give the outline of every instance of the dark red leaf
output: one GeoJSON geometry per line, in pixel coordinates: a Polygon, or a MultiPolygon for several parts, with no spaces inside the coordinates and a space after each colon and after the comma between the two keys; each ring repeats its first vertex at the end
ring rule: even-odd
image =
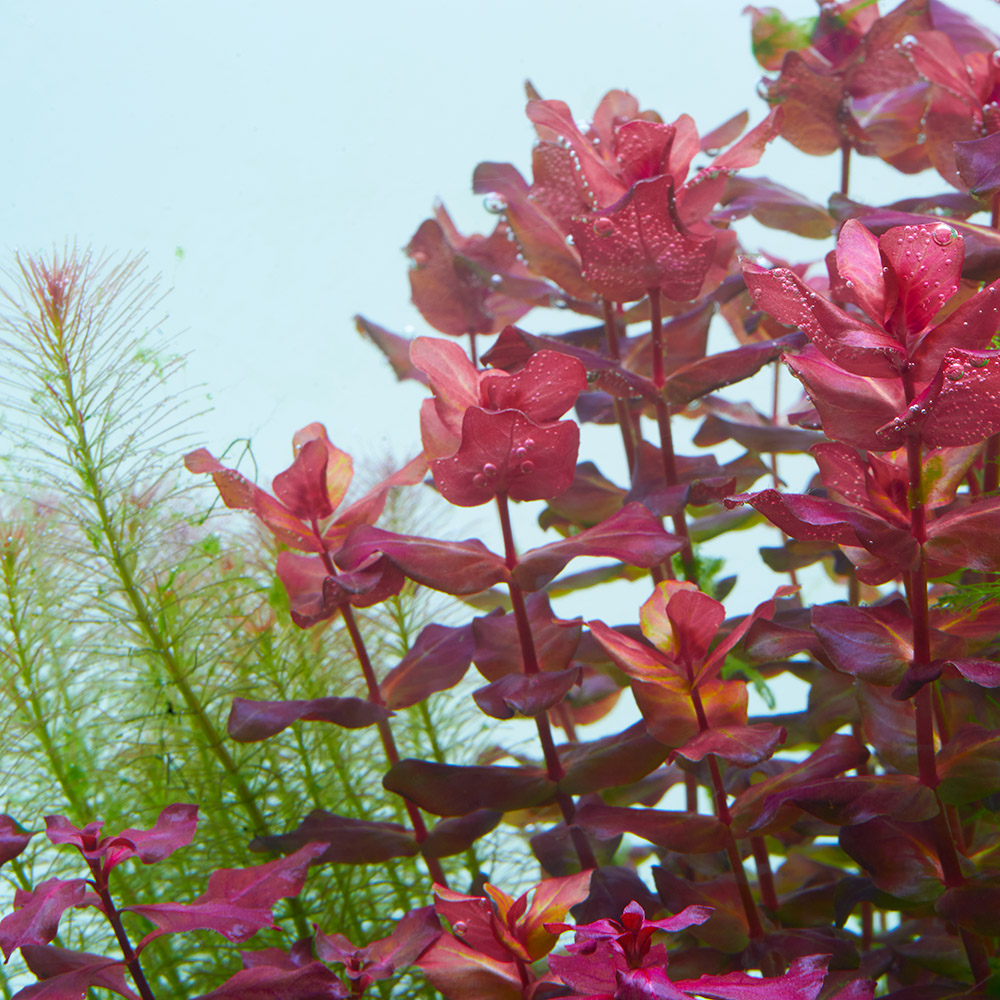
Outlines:
{"type": "Polygon", "coordinates": [[[289,833],[255,838],[250,845],[252,850],[285,853],[292,852],[310,844],[318,843],[326,848],[313,863],[363,864],[383,862],[392,858],[414,856],[418,849],[413,833],[397,823],[365,820],[339,815],[320,809],[315,809],[308,814],[297,829],[289,833]]]}
{"type": "Polygon", "coordinates": [[[432,623],[422,630],[416,641],[398,665],[389,672],[379,686],[387,706],[394,710],[407,708],[424,700],[432,694],[451,688],[464,677],[472,660],[474,644],[472,624],[453,628],[432,623]]]}
{"type": "Polygon", "coordinates": [[[950,741],[939,751],[937,766],[940,783],[937,790],[943,800],[952,805],[962,805],[982,799],[994,793],[1000,786],[1000,732],[989,730],[974,724],[966,724],[952,734],[950,741]]]}
{"type": "Polygon", "coordinates": [[[608,838],[626,833],[632,833],[662,848],[676,852],[696,854],[724,850],[729,839],[725,826],[712,816],[650,809],[634,809],[597,805],[584,805],[577,811],[576,822],[586,831],[600,838],[608,838]]]}
{"type": "Polygon", "coordinates": [[[844,827],[840,834],[840,846],[868,872],[876,886],[884,891],[908,900],[932,900],[939,892],[943,876],[938,859],[932,830],[927,823],[904,823],[885,818],[877,818],[863,824],[844,827]]]}
{"type": "Polygon", "coordinates": [[[120,836],[132,842],[136,854],[144,864],[151,864],[167,858],[176,850],[191,843],[196,830],[198,819],[198,805],[172,804],[163,809],[153,827],[147,830],[129,828],[122,831],[120,836]]]}
{"type": "Polygon", "coordinates": [[[357,314],[354,318],[357,330],[375,344],[388,361],[398,380],[412,379],[426,385],[428,381],[427,376],[410,361],[410,350],[411,340],[393,333],[357,314]]]}
{"type": "Polygon", "coordinates": [[[429,812],[439,816],[462,816],[479,809],[491,809],[504,812],[540,805],[552,799],[557,789],[542,770],[525,768],[451,765],[406,758],[390,768],[383,780],[383,787],[403,796],[429,812]]]}
{"type": "Polygon", "coordinates": [[[533,717],[539,715],[560,702],[574,685],[579,683],[581,678],[581,667],[571,667],[561,671],[546,671],[533,674],[509,674],[490,684],[473,692],[473,698],[478,706],[488,717],[504,720],[512,718],[516,715],[533,717]]]}
{"type": "Polygon", "coordinates": [[[275,735],[297,721],[323,721],[351,729],[364,728],[389,717],[393,713],[386,707],[357,697],[326,697],[306,700],[272,701],[256,701],[235,697],[226,728],[230,737],[244,743],[257,742],[275,735]]]}
{"type": "Polygon", "coordinates": [[[583,795],[616,786],[630,785],[654,771],[666,758],[668,750],[661,742],[648,733],[643,722],[638,722],[619,733],[594,740],[570,743],[560,748],[560,757],[565,773],[559,784],[561,790],[572,795],[583,795]]]}
{"type": "Polygon", "coordinates": [[[502,812],[491,809],[480,809],[463,816],[440,820],[429,832],[428,836],[421,846],[421,852],[428,857],[448,857],[464,852],[483,836],[495,829],[503,817],[502,812]]]}

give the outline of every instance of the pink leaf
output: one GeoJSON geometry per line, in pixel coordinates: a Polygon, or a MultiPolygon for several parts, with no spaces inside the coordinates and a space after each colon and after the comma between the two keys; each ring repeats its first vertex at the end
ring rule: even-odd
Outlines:
{"type": "Polygon", "coordinates": [[[190,844],[194,836],[198,820],[198,805],[172,804],[163,809],[153,827],[147,830],[129,828],[122,831],[120,836],[131,841],[135,848],[135,852],[144,864],[151,864],[166,858],[179,848],[190,844]]]}
{"type": "Polygon", "coordinates": [[[24,832],[16,821],[8,815],[0,813],[0,865],[16,858],[25,850],[33,834],[24,832]]]}
{"type": "Polygon", "coordinates": [[[263,965],[238,971],[219,987],[209,993],[200,995],[193,1000],[330,1000],[349,997],[350,992],[337,975],[319,961],[313,961],[303,966],[286,969],[263,965]]]}
{"type": "Polygon", "coordinates": [[[490,717],[503,720],[512,718],[516,715],[536,716],[560,702],[568,692],[581,678],[581,667],[572,667],[561,671],[530,674],[509,674],[490,684],[473,692],[473,698],[481,710],[490,717]]]}
{"type": "Polygon", "coordinates": [[[16,909],[0,921],[0,948],[7,960],[16,949],[28,945],[46,945],[57,935],[60,918],[66,909],[87,904],[87,882],[83,879],[64,880],[53,877],[40,883],[29,892],[20,889],[16,892],[14,902],[16,909]]]}
{"type": "Polygon", "coordinates": [[[762,723],[751,726],[716,728],[703,731],[672,752],[697,763],[710,753],[739,767],[752,767],[771,757],[779,745],[785,741],[787,734],[785,728],[766,723],[762,723]]]}

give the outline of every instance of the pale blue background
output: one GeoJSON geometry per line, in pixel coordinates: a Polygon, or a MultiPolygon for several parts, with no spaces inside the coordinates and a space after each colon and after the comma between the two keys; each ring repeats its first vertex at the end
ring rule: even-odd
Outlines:
{"type": "MultiPolygon", "coordinates": [[[[608,88],[627,88],[668,120],[689,112],[704,132],[746,107],[757,122],[766,110],[754,89],[760,73],[749,51],[749,23],[739,0],[574,2],[516,0],[489,5],[453,0],[425,2],[177,2],[7,0],[0,21],[0,89],[5,97],[0,247],[36,251],[74,240],[103,249],[148,252],[149,267],[171,287],[165,331],[178,335],[175,349],[189,355],[186,380],[211,394],[215,413],[203,422],[202,442],[219,454],[233,438],[251,436],[265,477],[287,465],[292,431],[313,420],[324,420],[334,441],[361,458],[412,454],[418,448],[416,413],[423,389],[397,384],[375,350],[355,333],[351,316],[357,311],[390,328],[430,333],[410,305],[403,246],[440,196],[465,230],[486,231],[495,222],[469,190],[472,170],[480,160],[510,160],[527,172],[533,133],[523,113],[523,80],[529,76],[543,96],[564,99],[583,120],[608,88]]],[[[756,170],[823,200],[837,184],[838,162],[804,157],[779,140],[756,170]]],[[[876,201],[945,187],[935,174],[905,180],[872,160],[856,166],[853,193],[876,201]]],[[[751,225],[746,240],[817,258],[829,247],[813,242],[793,251],[774,234],[751,225]]],[[[1000,32],[1000,8],[987,0],[963,0],[962,8],[1000,32]]],[[[816,12],[811,0],[786,0],[782,9],[800,16],[816,12]]],[[[761,581],[748,580],[743,603],[762,597],[761,581]]],[[[619,446],[612,441],[605,464],[620,472],[619,446]]],[[[546,320],[538,314],[527,325],[544,331],[546,320]]],[[[718,347],[733,344],[723,332],[718,347]]]]}

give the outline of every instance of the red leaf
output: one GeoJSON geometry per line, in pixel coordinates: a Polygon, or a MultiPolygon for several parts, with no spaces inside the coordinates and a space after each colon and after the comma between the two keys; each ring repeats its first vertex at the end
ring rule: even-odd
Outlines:
{"type": "Polygon", "coordinates": [[[381,551],[411,579],[433,589],[456,595],[476,594],[508,580],[509,574],[503,559],[490,551],[477,539],[456,542],[396,534],[369,526],[363,526],[353,531],[337,557],[338,563],[348,569],[361,564],[374,552],[381,551]]]}
{"type": "Polygon", "coordinates": [[[765,723],[750,726],[714,728],[701,732],[673,751],[672,755],[679,755],[697,763],[710,753],[739,767],[752,767],[771,757],[779,745],[785,741],[787,734],[785,728],[765,723]]]}
{"type": "Polygon", "coordinates": [[[474,644],[474,624],[454,628],[431,623],[422,630],[416,641],[398,665],[389,672],[380,684],[381,693],[388,707],[394,710],[407,708],[424,700],[432,694],[454,687],[465,675],[472,660],[474,644]]]}
{"type": "Polygon", "coordinates": [[[896,379],[908,359],[900,343],[880,329],[864,323],[842,310],[810,287],[792,270],[785,268],[767,270],[747,261],[744,265],[744,278],[757,306],[781,323],[801,329],[820,352],[839,367],[854,375],[896,379]]]}
{"type": "Polygon", "coordinates": [[[17,1000],[82,1000],[91,987],[102,988],[130,1000],[138,1000],[138,996],[128,986],[126,976],[127,968],[123,962],[86,952],[73,951],[46,945],[24,945],[21,955],[29,969],[40,982],[23,988],[16,995],[17,1000]]]}
{"type": "Polygon", "coordinates": [[[682,547],[681,540],[677,536],[667,533],[652,514],[640,504],[630,503],[598,525],[570,537],[530,551],[521,556],[513,572],[514,578],[525,591],[536,591],[545,586],[574,558],[581,556],[600,556],[618,559],[628,564],[649,568],[659,564],[682,547]]]}
{"type": "Polygon", "coordinates": [[[639,300],[651,289],[659,289],[673,301],[687,301],[697,297],[714,258],[715,240],[689,232],[676,216],[673,179],[667,174],[635,183],[618,202],[594,215],[574,218],[569,230],[582,259],[584,278],[603,296],[617,303],[639,300]]]}
{"type": "Polygon", "coordinates": [[[982,197],[991,196],[1000,186],[1000,133],[994,133],[981,138],[954,143],[954,151],[957,168],[962,181],[972,194],[982,197]]]}
{"type": "Polygon", "coordinates": [[[505,812],[540,805],[551,800],[555,794],[555,786],[542,770],[525,768],[451,765],[413,759],[405,759],[392,766],[382,781],[387,790],[403,796],[427,811],[439,816],[463,816],[478,809],[488,808],[505,812]]]}
{"type": "MultiPolygon", "coordinates": [[[[489,681],[496,681],[510,674],[520,674],[523,668],[523,659],[514,615],[493,613],[473,619],[472,632],[475,643],[473,659],[479,672],[489,681]]],[[[537,661],[542,671],[560,671],[566,669],[578,648],[583,625],[578,621],[570,623],[556,621],[547,595],[543,590],[529,595],[525,601],[537,661]]]]}
{"type": "Polygon", "coordinates": [[[328,452],[323,440],[313,439],[305,442],[289,468],[275,476],[272,485],[276,498],[295,516],[305,521],[309,521],[314,518],[318,521],[324,520],[332,514],[334,508],[326,488],[328,452]]]}
{"type": "Polygon", "coordinates": [[[472,949],[449,934],[443,934],[418,958],[417,963],[433,987],[448,997],[466,1000],[524,1000],[517,965],[512,961],[502,961],[472,949]]]}
{"type": "Polygon", "coordinates": [[[661,742],[648,733],[644,724],[640,721],[619,733],[591,741],[570,743],[558,749],[565,774],[558,784],[561,790],[572,795],[584,795],[615,786],[626,786],[639,781],[658,767],[666,758],[668,750],[661,742]]]}
{"type": "Polygon", "coordinates": [[[56,877],[39,883],[32,891],[17,890],[14,901],[16,909],[0,921],[0,948],[3,952],[5,959],[9,959],[15,950],[24,946],[48,944],[58,933],[59,920],[66,909],[87,904],[87,882],[83,879],[62,880],[56,877]]]}
{"type": "Polygon", "coordinates": [[[394,714],[388,708],[360,698],[352,697],[324,697],[310,700],[262,701],[234,698],[227,725],[227,731],[230,737],[242,743],[259,742],[277,734],[297,721],[323,721],[351,729],[365,728],[394,714]]]}
{"type": "Polygon", "coordinates": [[[412,379],[426,385],[428,381],[426,375],[417,368],[410,360],[410,349],[412,341],[389,331],[357,314],[354,318],[356,327],[361,334],[371,340],[387,359],[398,380],[412,379]]]}
{"type": "Polygon", "coordinates": [[[928,526],[928,538],[925,548],[928,558],[952,566],[995,573],[1000,565],[1000,498],[994,497],[956,508],[931,521],[928,526]]]}
{"type": "Polygon", "coordinates": [[[502,493],[516,500],[538,500],[557,496],[572,484],[579,443],[579,428],[571,420],[538,425],[516,409],[490,413],[478,407],[471,407],[465,411],[462,426],[462,442],[457,452],[448,458],[436,459],[429,464],[438,489],[448,501],[458,506],[480,506],[502,493]]]}
{"type": "Polygon", "coordinates": [[[932,900],[938,895],[943,876],[938,859],[933,832],[928,823],[904,823],[885,818],[877,818],[863,824],[845,827],[840,832],[840,846],[867,871],[878,888],[907,900],[932,900]]]}

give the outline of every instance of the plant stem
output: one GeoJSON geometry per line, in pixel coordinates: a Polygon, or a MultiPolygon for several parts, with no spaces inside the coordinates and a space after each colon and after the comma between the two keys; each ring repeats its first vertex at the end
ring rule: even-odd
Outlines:
{"type": "MultiPolygon", "coordinates": [[[[707,760],[712,782],[713,794],[717,818],[725,826],[727,839],[726,852],[748,924],[748,931],[751,938],[759,938],[763,936],[763,928],[757,906],[752,894],[735,837],[731,830],[732,819],[728,807],[727,797],[717,757],[710,753],[707,760]]],[[[694,688],[689,692],[698,723],[700,732],[708,732],[710,728],[698,688],[694,688]]]]}
{"type": "MultiPolygon", "coordinates": [[[[629,470],[630,476],[634,476],[637,468],[636,461],[636,429],[632,421],[627,401],[614,396],[612,405],[620,430],[629,470]]],[[[602,299],[606,336],[609,354],[615,361],[620,361],[620,352],[614,303],[607,299],[602,299]]]]}
{"type": "Polygon", "coordinates": [[[845,139],[841,144],[840,194],[846,197],[849,192],[851,153],[851,146],[849,141],[845,139]]]}
{"type": "MultiPolygon", "coordinates": [[[[342,618],[349,634],[366,683],[369,701],[381,707],[385,704],[363,639],[349,604],[345,603],[340,608],[342,618]]],[[[388,719],[380,719],[376,725],[387,760],[391,766],[399,762],[399,755],[388,719]]],[[[418,844],[422,844],[427,839],[428,833],[422,814],[417,806],[404,798],[404,804],[418,844]]],[[[438,858],[424,855],[424,859],[433,880],[447,888],[447,881],[438,858]]]]}
{"type": "MultiPolygon", "coordinates": [[[[670,408],[663,391],[666,383],[665,366],[665,354],[660,293],[658,287],[646,289],[650,304],[653,359],[653,381],[658,393],[655,404],[656,417],[660,439],[660,446],[665,484],[669,487],[677,485],[678,479],[670,419],[670,408]]],[[[686,579],[697,584],[698,578],[684,508],[672,517],[674,533],[682,539],[683,547],[680,553],[686,579]]]]}
{"type": "Polygon", "coordinates": [[[93,876],[93,885],[101,901],[103,913],[113,929],[127,967],[143,1000],[155,1000],[155,997],[146,979],[137,956],[132,946],[122,923],[120,913],[116,907],[108,889],[107,874],[101,870],[100,860],[95,859],[86,859],[93,876]]]}
{"type": "MultiPolygon", "coordinates": [[[[539,674],[540,670],[522,589],[512,579],[508,586],[522,657],[522,670],[527,675],[539,674]]],[[[572,839],[581,865],[585,869],[597,868],[597,862],[592,849],[583,831],[573,825],[575,818],[575,805],[571,796],[561,791],[555,797],[572,839]]],[[[549,779],[555,783],[560,781],[564,773],[554,742],[547,712],[543,711],[534,717],[549,779]]],[[[498,494],[496,500],[504,543],[506,566],[512,571],[517,565],[518,559],[511,525],[508,501],[505,494],[498,494]]]]}

